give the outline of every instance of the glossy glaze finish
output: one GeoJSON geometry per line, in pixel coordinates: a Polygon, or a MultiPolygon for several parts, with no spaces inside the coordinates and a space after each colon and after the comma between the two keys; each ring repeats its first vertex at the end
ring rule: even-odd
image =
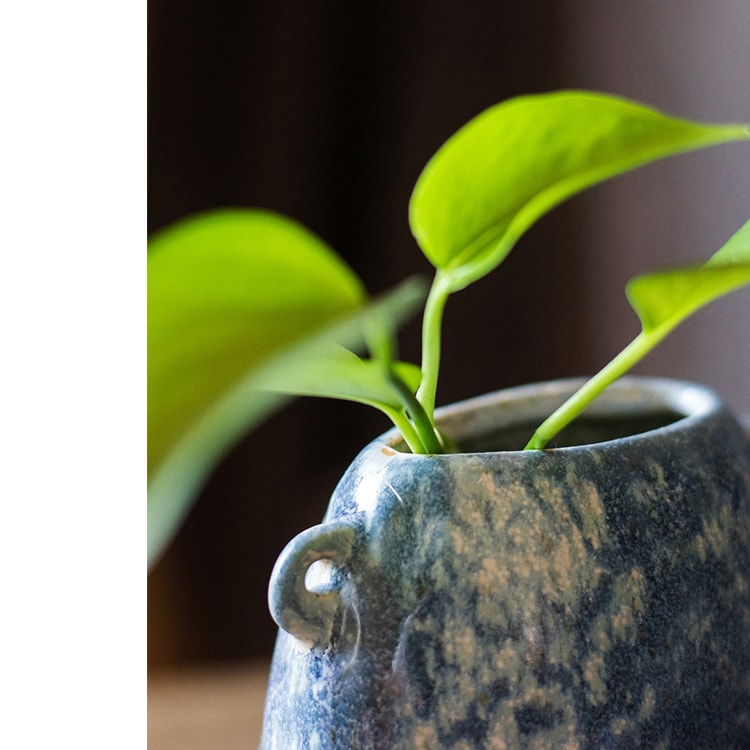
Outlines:
{"type": "MultiPolygon", "coordinates": [[[[619,416],[670,411],[684,416],[669,426],[622,439],[542,452],[479,452],[427,457],[400,453],[393,432],[374,441],[357,457],[334,492],[324,523],[290,542],[274,569],[269,596],[272,613],[283,628],[278,636],[267,700],[262,750],[400,750],[553,748],[749,748],[750,744],[750,446],[740,426],[708,390],[673,381],[624,378],[597,406],[594,412],[619,416]],[[327,571],[310,570],[305,586],[305,572],[319,558],[336,561],[327,571]]],[[[562,382],[492,394],[444,410],[440,426],[458,442],[543,416],[573,386],[562,382]]]]}

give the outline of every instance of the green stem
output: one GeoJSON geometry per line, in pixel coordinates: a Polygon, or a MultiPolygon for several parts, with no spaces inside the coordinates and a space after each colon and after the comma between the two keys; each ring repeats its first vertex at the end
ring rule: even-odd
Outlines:
{"type": "Polygon", "coordinates": [[[399,398],[411,419],[425,453],[434,454],[439,454],[444,452],[432,420],[428,416],[423,407],[408,387],[396,373],[391,370],[390,379],[398,393],[399,398]]]}
{"type": "Polygon", "coordinates": [[[526,446],[524,450],[542,450],[547,443],[576,417],[607,387],[632,367],[663,339],[674,326],[668,325],[650,331],[641,333],[600,371],[589,380],[540,425],[526,446]]]}
{"type": "Polygon", "coordinates": [[[418,434],[404,410],[391,409],[386,407],[383,410],[401,433],[411,452],[415,454],[426,454],[428,453],[421,441],[418,434]]]}
{"type": "Polygon", "coordinates": [[[449,293],[449,287],[448,278],[444,271],[438,269],[425,305],[422,334],[422,380],[417,394],[417,398],[430,422],[433,423],[441,350],[441,335],[442,319],[445,306],[449,293]]]}

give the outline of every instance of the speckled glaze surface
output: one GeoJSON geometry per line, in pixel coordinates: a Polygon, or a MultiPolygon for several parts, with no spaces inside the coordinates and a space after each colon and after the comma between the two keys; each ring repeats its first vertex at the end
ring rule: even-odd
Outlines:
{"type": "MultiPolygon", "coordinates": [[[[268,597],[272,612],[280,626],[266,704],[262,750],[404,750],[668,748],[750,748],[750,444],[745,433],[709,390],[672,380],[625,378],[598,402],[592,416],[673,413],[674,423],[627,438],[541,452],[473,452],[424,458],[397,451],[397,436],[389,432],[362,450],[336,488],[323,524],[303,532],[286,547],[274,570],[268,597]]],[[[563,381],[492,394],[443,410],[440,427],[459,443],[545,416],[573,387],[563,381]]]]}

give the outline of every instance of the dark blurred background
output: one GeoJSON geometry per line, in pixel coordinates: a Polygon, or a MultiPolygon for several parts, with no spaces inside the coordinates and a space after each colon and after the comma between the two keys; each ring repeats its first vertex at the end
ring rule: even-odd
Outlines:
{"type": "MultiPolygon", "coordinates": [[[[149,231],[155,231],[188,214],[221,206],[262,206],[297,218],[334,246],[375,293],[429,267],[407,230],[407,201],[424,162],[451,133],[481,110],[512,95],[562,88],[592,88],[638,99],[677,115],[710,121],[750,121],[750,3],[745,0],[610,0],[350,3],[291,0],[233,3],[203,0],[149,1],[148,188],[149,231]]],[[[750,216],[750,144],[736,144],[654,165],[598,188],[560,207],[527,235],[498,272],[452,299],[447,308],[439,403],[447,403],[508,385],[593,372],[637,333],[637,322],[622,294],[623,285],[634,273],[664,264],[707,257],[750,216]]],[[[243,659],[270,654],[276,629],[266,610],[266,584],[275,558],[292,535],[320,521],[337,479],[362,446],[389,426],[380,414],[360,405],[304,399],[294,403],[242,441],[218,467],[177,538],[149,576],[148,588],[148,655],[151,668],[190,662],[243,659]]],[[[742,291],[688,322],[638,370],[702,381],[718,389],[733,408],[750,412],[750,294],[742,291]]],[[[419,322],[415,321],[402,332],[402,357],[419,360],[419,322]]]]}

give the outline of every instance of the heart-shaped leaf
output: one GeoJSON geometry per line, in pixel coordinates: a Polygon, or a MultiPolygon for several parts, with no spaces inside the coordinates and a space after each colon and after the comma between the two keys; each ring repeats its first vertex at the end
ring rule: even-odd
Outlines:
{"type": "Polygon", "coordinates": [[[297,224],[270,212],[237,210],[216,212],[188,220],[160,234],[150,244],[148,272],[149,316],[148,372],[149,482],[149,560],[153,560],[177,528],[207,473],[233,442],[284,402],[284,395],[267,390],[274,380],[296,370],[305,387],[305,366],[311,364],[310,377],[335,373],[345,393],[329,394],[377,402],[385,396],[373,366],[348,364],[338,370],[330,355],[332,343],[350,347],[361,346],[369,329],[388,330],[409,315],[423,298],[425,289],[417,282],[409,282],[381,300],[369,305],[359,279],[322,241],[297,224]]]}
{"type": "Polygon", "coordinates": [[[540,217],[562,201],[589,186],[659,158],[723,142],[750,138],[748,127],[704,125],[668,117],[652,109],[622,99],[594,93],[572,91],[512,98],[483,112],[458,131],[434,155],[418,179],[410,201],[410,225],[417,242],[435,267],[449,274],[451,290],[460,289],[491,271],[503,260],[521,235],[540,217]]]}

